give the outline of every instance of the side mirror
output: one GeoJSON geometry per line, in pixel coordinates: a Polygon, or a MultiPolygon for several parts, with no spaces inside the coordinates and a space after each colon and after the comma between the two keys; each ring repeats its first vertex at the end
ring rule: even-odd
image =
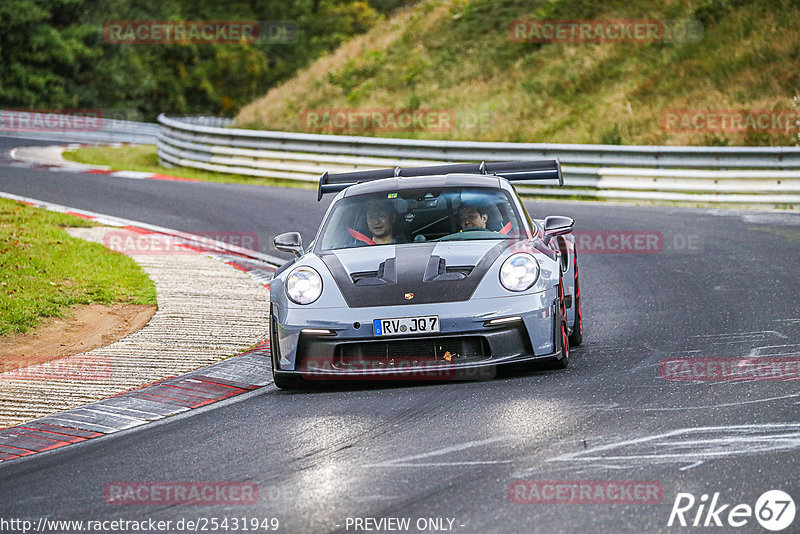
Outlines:
{"type": "Polygon", "coordinates": [[[574,227],[574,221],[572,218],[564,216],[547,216],[544,221],[544,226],[545,240],[548,241],[553,237],[570,233],[574,227]]]}
{"type": "Polygon", "coordinates": [[[273,242],[275,248],[280,251],[285,252],[290,252],[294,254],[298,257],[302,257],[304,253],[301,236],[299,232],[287,232],[274,237],[273,242]]]}

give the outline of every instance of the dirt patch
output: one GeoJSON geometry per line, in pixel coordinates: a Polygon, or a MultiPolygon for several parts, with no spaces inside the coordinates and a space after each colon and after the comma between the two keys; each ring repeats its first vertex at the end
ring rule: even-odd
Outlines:
{"type": "Polygon", "coordinates": [[[157,306],[125,304],[117,304],[110,306],[91,304],[74,308],[72,317],[65,318],[56,318],[38,327],[33,332],[0,339],[0,371],[5,371],[61,358],[77,354],[110,344],[143,327],[155,313],[157,306]]]}

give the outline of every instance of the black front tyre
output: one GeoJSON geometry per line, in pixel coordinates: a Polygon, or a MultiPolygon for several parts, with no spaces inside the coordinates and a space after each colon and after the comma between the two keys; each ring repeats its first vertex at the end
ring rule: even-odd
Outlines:
{"type": "Polygon", "coordinates": [[[569,345],[573,347],[579,346],[582,342],[582,314],[579,282],[577,262],[577,255],[575,255],[574,262],[574,292],[573,305],[575,320],[572,331],[569,336],[569,345]]]}
{"type": "Polygon", "coordinates": [[[560,320],[560,327],[562,358],[555,360],[547,367],[550,369],[564,369],[568,367],[569,361],[569,348],[570,344],[566,316],[566,309],[564,297],[563,283],[560,282],[558,288],[558,293],[560,306],[559,307],[561,317],[560,320]]]}
{"type": "Polygon", "coordinates": [[[275,384],[279,389],[284,390],[300,389],[300,388],[304,387],[304,382],[302,378],[291,375],[279,374],[275,373],[273,369],[273,379],[275,384]]]}

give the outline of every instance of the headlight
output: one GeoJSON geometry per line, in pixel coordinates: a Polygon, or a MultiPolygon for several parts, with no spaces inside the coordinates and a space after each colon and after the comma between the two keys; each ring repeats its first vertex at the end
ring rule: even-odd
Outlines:
{"type": "Polygon", "coordinates": [[[309,267],[298,267],[291,272],[286,280],[286,292],[289,299],[298,304],[304,305],[312,303],[318,299],[322,291],[322,280],[317,271],[309,267]]]}
{"type": "Polygon", "coordinates": [[[524,291],[531,287],[538,279],[540,269],[537,261],[530,254],[524,253],[517,253],[505,260],[500,270],[500,279],[502,286],[511,291],[524,291]]]}

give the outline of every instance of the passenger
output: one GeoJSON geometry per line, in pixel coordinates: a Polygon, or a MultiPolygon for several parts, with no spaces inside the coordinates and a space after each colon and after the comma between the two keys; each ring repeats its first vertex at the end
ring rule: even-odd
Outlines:
{"type": "Polygon", "coordinates": [[[488,214],[486,209],[476,204],[462,203],[458,211],[459,217],[459,222],[462,230],[469,228],[481,228],[485,229],[488,219],[488,214]]]}

